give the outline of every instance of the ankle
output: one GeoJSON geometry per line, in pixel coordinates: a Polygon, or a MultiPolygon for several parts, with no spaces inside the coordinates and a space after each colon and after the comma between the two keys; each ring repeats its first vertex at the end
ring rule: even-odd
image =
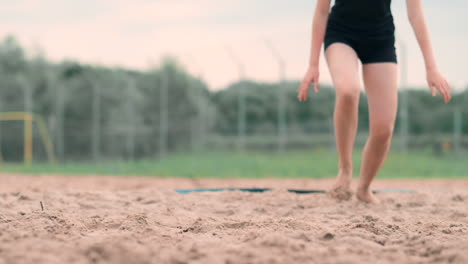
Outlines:
{"type": "Polygon", "coordinates": [[[347,176],[352,177],[353,173],[353,168],[351,167],[339,167],[339,175],[343,175],[347,176]]]}
{"type": "Polygon", "coordinates": [[[356,190],[356,192],[361,194],[370,193],[370,189],[369,186],[365,186],[359,185],[356,190]]]}

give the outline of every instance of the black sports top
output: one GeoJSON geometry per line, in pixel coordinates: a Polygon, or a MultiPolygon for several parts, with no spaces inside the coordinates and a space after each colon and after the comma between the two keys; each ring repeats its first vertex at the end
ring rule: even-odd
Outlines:
{"type": "Polygon", "coordinates": [[[351,27],[367,28],[382,27],[393,27],[393,17],[391,11],[391,0],[336,0],[329,17],[329,21],[347,25],[351,27]]]}

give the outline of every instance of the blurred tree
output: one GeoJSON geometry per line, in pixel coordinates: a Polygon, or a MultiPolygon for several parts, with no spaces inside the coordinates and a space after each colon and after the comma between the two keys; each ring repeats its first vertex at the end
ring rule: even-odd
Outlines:
{"type": "MultiPolygon", "coordinates": [[[[7,36],[0,44],[0,111],[31,111],[40,115],[48,122],[60,160],[91,160],[94,154],[106,159],[136,159],[156,156],[161,150],[160,138],[164,139],[167,152],[192,149],[204,145],[211,135],[236,136],[238,128],[238,91],[242,88],[246,98],[246,124],[248,136],[271,136],[272,145],[276,145],[278,115],[277,111],[279,83],[265,83],[250,81],[236,82],[219,91],[210,91],[206,83],[200,79],[187,73],[174,57],[165,57],[158,66],[148,71],[141,71],[84,64],[73,61],[53,63],[40,53],[28,58],[22,47],[12,36],[7,36]],[[162,119],[167,113],[167,129],[161,127],[162,119]],[[167,83],[167,95],[164,88],[162,83],[167,83]],[[168,109],[164,115],[160,109],[168,109]]],[[[287,134],[306,135],[314,133],[333,135],[333,112],[335,101],[334,88],[324,85],[318,94],[311,92],[309,101],[302,103],[297,102],[298,81],[286,81],[281,84],[285,97],[287,134]]],[[[453,135],[454,105],[441,103],[439,97],[435,98],[425,89],[404,90],[409,99],[409,133],[421,139],[410,141],[414,145],[431,145],[438,134],[453,135]]],[[[22,160],[22,125],[18,123],[0,124],[0,150],[6,160],[22,160]]],[[[460,109],[462,134],[468,134],[468,91],[454,95],[454,101],[460,109]]],[[[367,132],[369,123],[366,97],[363,93],[359,106],[359,131],[367,132]]],[[[35,146],[35,157],[45,157],[43,148],[35,146]]],[[[399,122],[395,122],[398,131],[399,122]]]]}

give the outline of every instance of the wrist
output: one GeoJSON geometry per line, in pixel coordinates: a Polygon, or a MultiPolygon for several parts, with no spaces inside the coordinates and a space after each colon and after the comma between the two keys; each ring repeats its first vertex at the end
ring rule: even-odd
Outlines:
{"type": "Polygon", "coordinates": [[[309,64],[309,68],[314,68],[318,69],[319,67],[319,62],[312,62],[310,63],[309,64]]]}
{"type": "Polygon", "coordinates": [[[438,69],[436,65],[426,65],[426,72],[438,72],[438,69]]]}

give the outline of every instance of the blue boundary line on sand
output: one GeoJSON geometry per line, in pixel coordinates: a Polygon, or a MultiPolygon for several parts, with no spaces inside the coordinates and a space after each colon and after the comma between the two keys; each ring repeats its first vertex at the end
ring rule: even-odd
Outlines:
{"type": "MultiPolygon", "coordinates": [[[[176,192],[181,194],[194,193],[211,192],[234,191],[238,191],[256,193],[261,193],[274,190],[270,188],[208,188],[206,189],[175,189],[176,192]]],[[[380,189],[376,190],[373,190],[373,193],[415,193],[415,191],[406,189],[380,189]]],[[[307,190],[293,189],[289,189],[286,191],[298,194],[322,194],[327,192],[324,190],[307,190]]]]}
{"type": "Polygon", "coordinates": [[[239,191],[256,193],[260,193],[268,191],[269,191],[273,190],[269,188],[213,188],[209,189],[180,189],[175,191],[182,194],[191,193],[211,192],[231,191],[239,191]]]}

